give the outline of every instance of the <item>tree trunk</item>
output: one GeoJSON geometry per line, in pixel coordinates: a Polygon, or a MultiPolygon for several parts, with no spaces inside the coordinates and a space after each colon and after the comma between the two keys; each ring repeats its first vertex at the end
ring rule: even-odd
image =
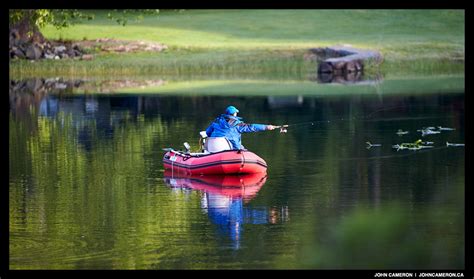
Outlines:
{"type": "Polygon", "coordinates": [[[14,24],[10,24],[10,40],[20,40],[24,42],[35,42],[42,43],[46,41],[43,35],[40,31],[38,27],[33,21],[35,10],[26,10],[23,15],[23,16],[19,21],[14,24]]]}

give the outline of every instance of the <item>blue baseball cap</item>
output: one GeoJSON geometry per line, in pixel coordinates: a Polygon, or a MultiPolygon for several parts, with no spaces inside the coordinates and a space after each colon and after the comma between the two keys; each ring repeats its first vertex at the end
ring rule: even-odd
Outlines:
{"type": "Polygon", "coordinates": [[[236,107],[232,106],[228,106],[226,109],[226,114],[231,115],[237,112],[238,114],[239,110],[236,107]]]}

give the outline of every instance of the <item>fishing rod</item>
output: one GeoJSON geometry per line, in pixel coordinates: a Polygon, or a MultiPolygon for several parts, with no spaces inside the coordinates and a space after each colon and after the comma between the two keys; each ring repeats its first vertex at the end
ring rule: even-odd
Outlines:
{"type": "MultiPolygon", "coordinates": [[[[312,126],[316,124],[327,123],[334,123],[348,121],[371,121],[375,113],[386,110],[390,110],[395,108],[406,107],[404,106],[396,106],[394,107],[384,108],[374,111],[368,115],[351,116],[338,118],[337,119],[327,120],[317,120],[288,124],[275,126],[275,127],[280,129],[280,133],[285,133],[289,130],[286,128],[292,127],[296,127],[310,125],[312,126]]],[[[452,130],[452,128],[449,128],[439,127],[440,130],[452,130]]]]}
{"type": "MultiPolygon", "coordinates": [[[[342,117],[337,119],[329,120],[317,120],[313,121],[305,122],[290,124],[275,126],[280,129],[280,132],[287,132],[286,128],[291,127],[309,125],[314,125],[318,123],[328,123],[333,122],[331,123],[342,121],[352,121],[356,120],[361,121],[373,121],[374,116],[378,113],[390,110],[393,110],[401,108],[414,107],[438,107],[438,105],[411,105],[408,104],[404,105],[397,105],[389,107],[383,107],[379,109],[374,110],[367,115],[358,115],[354,116],[342,117]]],[[[445,117],[425,117],[428,118],[447,118],[445,117]]],[[[439,126],[440,130],[444,130],[445,129],[439,126]]],[[[446,130],[451,130],[451,128],[446,128],[446,130]]],[[[411,117],[410,119],[415,119],[411,117]]]]}
{"type": "Polygon", "coordinates": [[[285,133],[287,132],[287,128],[291,126],[292,127],[297,126],[310,124],[313,125],[315,124],[312,122],[301,122],[303,123],[287,124],[283,125],[275,126],[275,128],[279,128],[280,129],[280,133],[285,133]]]}
{"type": "MultiPolygon", "coordinates": [[[[298,127],[302,126],[311,125],[312,126],[316,124],[327,123],[334,123],[348,121],[371,121],[371,118],[370,120],[372,114],[368,115],[370,116],[362,116],[344,117],[336,119],[330,120],[319,120],[289,124],[275,126],[276,128],[280,128],[280,132],[282,133],[286,133],[288,127],[298,127]]],[[[438,126],[440,132],[441,131],[447,131],[456,130],[453,128],[447,128],[438,126]]],[[[440,133],[437,131],[431,131],[431,133],[440,133]]],[[[394,119],[387,119],[391,121],[394,119]]],[[[429,117],[432,118],[434,117],[429,117]]],[[[412,119],[414,118],[409,118],[412,119]]]]}
{"type": "Polygon", "coordinates": [[[328,120],[326,121],[316,121],[302,122],[298,123],[288,124],[283,125],[275,126],[275,128],[279,128],[280,129],[280,133],[286,133],[288,127],[302,126],[309,125],[314,126],[316,122],[317,123],[320,122],[329,123],[330,121],[328,120]]]}

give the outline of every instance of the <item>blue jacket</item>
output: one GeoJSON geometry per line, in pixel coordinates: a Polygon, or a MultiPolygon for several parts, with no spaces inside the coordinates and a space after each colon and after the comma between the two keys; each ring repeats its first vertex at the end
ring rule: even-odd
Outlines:
{"type": "Polygon", "coordinates": [[[257,132],[266,130],[267,125],[261,124],[248,124],[241,122],[242,118],[230,115],[222,114],[217,118],[210,125],[206,130],[207,136],[212,137],[224,137],[228,139],[231,143],[234,149],[244,149],[244,147],[241,143],[241,133],[257,132]]]}

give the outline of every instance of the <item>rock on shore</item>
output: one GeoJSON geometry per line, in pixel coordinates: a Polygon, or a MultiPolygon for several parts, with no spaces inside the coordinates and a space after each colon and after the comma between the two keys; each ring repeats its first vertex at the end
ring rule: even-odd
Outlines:
{"type": "Polygon", "coordinates": [[[71,59],[92,60],[95,56],[90,52],[108,52],[123,53],[144,51],[149,52],[160,52],[168,48],[166,45],[159,43],[139,41],[124,41],[105,38],[103,39],[75,41],[47,41],[41,42],[21,39],[16,31],[10,31],[9,52],[10,59],[27,59],[31,60],[46,59],[71,59]]]}

